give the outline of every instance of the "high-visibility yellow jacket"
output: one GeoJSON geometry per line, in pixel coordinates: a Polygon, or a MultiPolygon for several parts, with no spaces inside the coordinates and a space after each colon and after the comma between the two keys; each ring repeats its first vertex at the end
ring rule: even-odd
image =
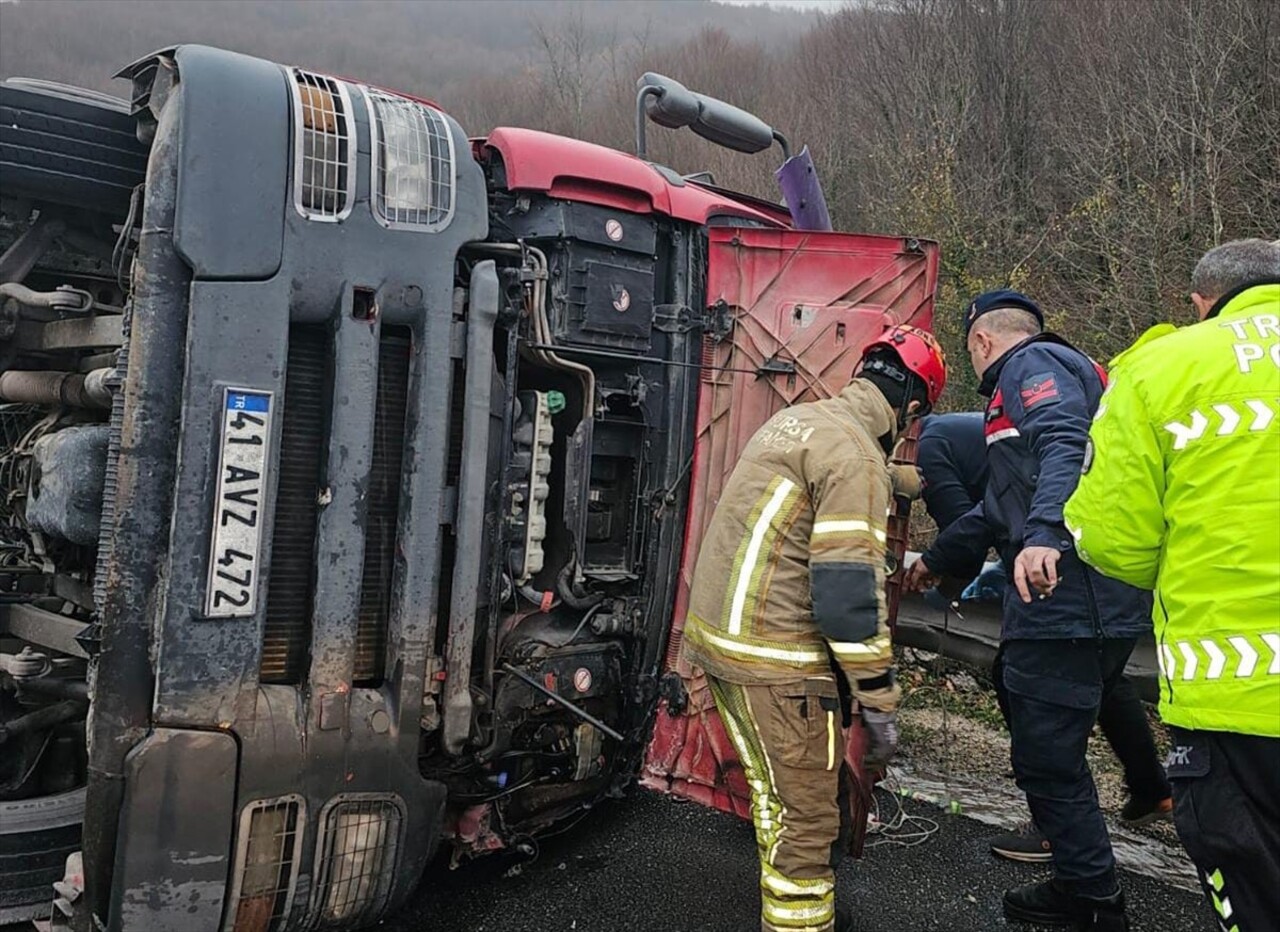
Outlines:
{"type": "Polygon", "coordinates": [[[1105,574],[1155,592],[1153,615],[1161,673],[1161,714],[1166,722],[1188,728],[1280,737],[1280,282],[1251,286],[1224,301],[1217,316],[1154,339],[1119,358],[1091,429],[1092,458],[1086,457],[1084,475],[1064,511],[1081,557],[1105,574]]]}
{"type": "Polygon", "coordinates": [[[884,598],[886,531],[892,491],[882,437],[891,440],[897,430],[894,413],[877,388],[865,380],[855,380],[833,399],[793,406],[778,413],[751,438],[725,487],[701,546],[692,585],[683,643],[689,659],[715,677],[738,684],[783,683],[830,672],[833,658],[847,674],[856,696],[867,706],[887,711],[895,707],[898,693],[887,674],[893,661],[884,598]]]}

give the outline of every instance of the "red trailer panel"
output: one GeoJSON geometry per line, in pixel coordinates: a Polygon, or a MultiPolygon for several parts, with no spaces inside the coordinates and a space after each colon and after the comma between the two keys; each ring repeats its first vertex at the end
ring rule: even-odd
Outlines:
{"type": "MultiPolygon", "coordinates": [[[[722,228],[710,230],[707,304],[723,323],[722,333],[706,335],[688,522],[666,669],[680,674],[690,701],[682,714],[673,715],[664,700],[659,710],[642,777],[644,785],[693,799],[747,817],[750,792],[703,678],[686,664],[680,649],[690,583],[702,537],[726,481],[747,441],[761,424],[784,406],[834,396],[847,384],[864,347],[890,327],[903,322],[928,329],[932,320],[939,254],[937,244],[893,237],[764,229],[722,228]]],[[[890,541],[900,559],[906,543],[906,514],[891,520],[890,541]]],[[[851,728],[847,756],[856,774],[861,777],[862,732],[851,728]]],[[[891,591],[890,608],[896,608],[896,591],[891,591]]]]}

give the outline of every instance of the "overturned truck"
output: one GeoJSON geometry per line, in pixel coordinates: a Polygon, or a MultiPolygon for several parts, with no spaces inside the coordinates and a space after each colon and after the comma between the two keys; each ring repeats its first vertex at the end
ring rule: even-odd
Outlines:
{"type": "MultiPolygon", "coordinates": [[[[430,101],[218,50],[185,45],[127,67],[131,101],[15,78],[0,89],[0,923],[34,918],[58,928],[257,931],[367,927],[406,898],[443,845],[457,858],[505,847],[523,848],[636,780],[742,812],[747,792],[707,697],[678,659],[683,596],[701,531],[741,444],[778,407],[839,391],[866,343],[900,321],[929,326],[937,263],[931,242],[796,229],[805,211],[733,194],[630,155],[533,131],[504,128],[474,140],[430,101]]],[[[637,104],[643,114],[751,153],[786,140],[755,118],[649,74],[637,104]]]]}

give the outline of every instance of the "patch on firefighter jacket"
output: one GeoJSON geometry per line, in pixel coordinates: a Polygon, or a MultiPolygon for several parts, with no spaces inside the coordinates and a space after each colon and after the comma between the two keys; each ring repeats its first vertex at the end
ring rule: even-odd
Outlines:
{"type": "Polygon", "coordinates": [[[1090,470],[1093,463],[1095,452],[1092,439],[1088,439],[1086,443],[1083,461],[1082,463],[1081,474],[1086,475],[1090,470]]]}
{"type": "Polygon", "coordinates": [[[1025,379],[1020,383],[1019,392],[1023,408],[1028,411],[1037,406],[1050,403],[1056,403],[1060,398],[1055,376],[1051,373],[1043,373],[1025,379]]]}

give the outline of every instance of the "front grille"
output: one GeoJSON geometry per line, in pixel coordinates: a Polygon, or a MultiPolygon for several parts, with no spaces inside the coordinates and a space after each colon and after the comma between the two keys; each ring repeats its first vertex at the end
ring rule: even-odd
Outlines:
{"type": "Polygon", "coordinates": [[[354,679],[357,685],[378,685],[384,676],[387,633],[390,613],[391,588],[396,548],[396,534],[404,448],[407,396],[412,343],[409,328],[384,326],[379,351],[373,451],[367,502],[366,535],[358,624],[354,679]]]}
{"type": "Polygon", "coordinates": [[[277,498],[275,508],[260,680],[265,683],[297,684],[302,680],[312,633],[314,572],[319,490],[324,457],[330,341],[327,329],[323,325],[295,324],[290,327],[287,360],[277,498]]]}
{"type": "Polygon", "coordinates": [[[402,808],[394,797],[353,794],[332,800],[321,814],[321,840],[317,852],[312,916],[309,925],[312,929],[346,929],[374,923],[385,907],[392,888],[403,820],[402,808]]]}
{"type": "Polygon", "coordinates": [[[246,806],[241,815],[230,901],[232,905],[223,927],[226,932],[274,932],[284,927],[290,915],[297,884],[304,803],[299,795],[256,801],[246,806]]]}

